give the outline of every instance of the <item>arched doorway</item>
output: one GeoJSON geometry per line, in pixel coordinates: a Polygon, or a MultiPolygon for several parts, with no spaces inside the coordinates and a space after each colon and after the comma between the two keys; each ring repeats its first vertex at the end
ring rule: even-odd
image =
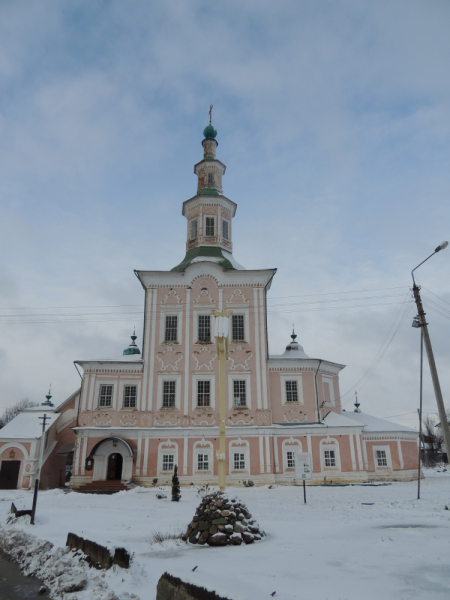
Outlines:
{"type": "Polygon", "coordinates": [[[117,453],[110,454],[108,458],[107,476],[107,480],[121,480],[122,476],[123,458],[121,454],[116,452],[117,453]]]}

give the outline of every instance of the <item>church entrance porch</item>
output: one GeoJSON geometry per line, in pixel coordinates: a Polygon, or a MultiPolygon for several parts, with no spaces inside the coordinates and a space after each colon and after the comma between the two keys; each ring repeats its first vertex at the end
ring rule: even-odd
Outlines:
{"type": "Polygon", "coordinates": [[[122,476],[122,472],[123,460],[121,453],[114,453],[109,456],[108,461],[107,476],[107,480],[121,480],[122,476]]]}

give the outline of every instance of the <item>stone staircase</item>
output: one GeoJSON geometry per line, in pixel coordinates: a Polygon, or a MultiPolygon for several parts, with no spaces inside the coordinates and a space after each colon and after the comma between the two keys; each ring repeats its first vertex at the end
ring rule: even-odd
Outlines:
{"type": "Polygon", "coordinates": [[[128,486],[120,480],[108,480],[104,481],[94,481],[86,484],[74,489],[74,491],[82,493],[108,494],[112,494],[116,493],[120,491],[124,491],[128,490],[128,486]]]}

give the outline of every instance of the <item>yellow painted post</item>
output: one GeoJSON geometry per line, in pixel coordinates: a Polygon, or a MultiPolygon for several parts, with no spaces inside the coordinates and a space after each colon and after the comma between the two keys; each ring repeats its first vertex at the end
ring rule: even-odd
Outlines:
{"type": "MultiPolygon", "coordinates": [[[[217,453],[218,464],[219,486],[220,491],[226,490],[226,447],[225,424],[225,362],[228,357],[228,336],[221,335],[217,335],[216,340],[219,363],[219,450],[217,453]]],[[[225,312],[220,312],[213,310],[212,313],[216,318],[221,317],[228,318],[232,313],[231,309],[225,312]]],[[[218,333],[223,333],[223,331],[218,333]]]]}

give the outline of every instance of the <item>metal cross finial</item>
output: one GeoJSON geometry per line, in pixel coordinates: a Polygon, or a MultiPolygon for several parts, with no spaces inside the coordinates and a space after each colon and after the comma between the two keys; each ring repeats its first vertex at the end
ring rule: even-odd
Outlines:
{"type": "Polygon", "coordinates": [[[213,105],[210,105],[209,115],[210,119],[210,125],[211,123],[212,117],[212,113],[213,105]]]}

